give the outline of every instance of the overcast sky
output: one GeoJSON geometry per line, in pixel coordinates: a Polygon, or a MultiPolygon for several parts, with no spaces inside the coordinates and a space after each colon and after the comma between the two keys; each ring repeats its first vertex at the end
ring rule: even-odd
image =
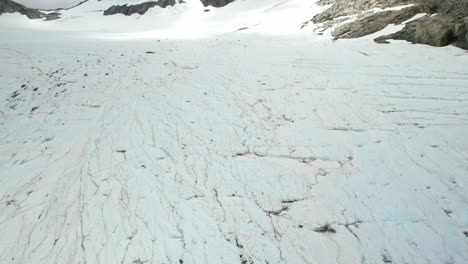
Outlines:
{"type": "Polygon", "coordinates": [[[37,8],[49,9],[56,8],[70,7],[82,1],[83,0],[12,0],[14,1],[24,5],[28,7],[37,8]]]}

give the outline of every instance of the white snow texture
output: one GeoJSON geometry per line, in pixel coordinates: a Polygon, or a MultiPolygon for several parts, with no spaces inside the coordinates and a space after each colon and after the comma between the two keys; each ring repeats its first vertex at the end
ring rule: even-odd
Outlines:
{"type": "Polygon", "coordinates": [[[120,1],[90,1],[76,8],[63,12],[62,18],[55,21],[30,20],[18,14],[3,14],[0,21],[0,263],[24,264],[65,263],[250,264],[302,263],[339,264],[409,263],[468,264],[468,52],[453,47],[437,48],[397,41],[387,45],[376,44],[369,38],[333,41],[327,32],[319,33],[310,26],[300,29],[303,23],[325,8],[307,0],[240,0],[220,9],[210,8],[210,13],[196,0],[165,9],[155,7],[143,16],[102,16],[102,10],[120,1]]]}

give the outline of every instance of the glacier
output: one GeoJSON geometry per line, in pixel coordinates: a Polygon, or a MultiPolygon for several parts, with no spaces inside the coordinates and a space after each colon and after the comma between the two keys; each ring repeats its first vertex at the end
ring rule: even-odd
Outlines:
{"type": "Polygon", "coordinates": [[[186,0],[187,4],[165,9],[153,9],[143,16],[124,16],[102,17],[96,12],[113,1],[90,2],[64,12],[62,19],[48,22],[28,20],[16,14],[0,16],[0,181],[0,263],[320,263],[468,263],[468,52],[454,47],[436,48],[397,41],[387,45],[376,44],[369,38],[333,41],[329,35],[300,28],[301,23],[324,8],[304,0],[284,0],[237,1],[224,8],[205,13],[200,2],[186,0]]]}

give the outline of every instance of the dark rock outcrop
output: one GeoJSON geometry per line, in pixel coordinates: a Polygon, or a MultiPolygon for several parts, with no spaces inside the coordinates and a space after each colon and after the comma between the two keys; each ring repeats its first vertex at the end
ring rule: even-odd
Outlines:
{"type": "Polygon", "coordinates": [[[45,15],[45,20],[48,21],[52,20],[59,19],[61,15],[62,14],[56,11],[54,12],[52,12],[45,15]]]}
{"type": "Polygon", "coordinates": [[[430,7],[426,5],[414,5],[405,8],[400,11],[385,11],[369,15],[361,19],[340,25],[336,27],[332,34],[336,38],[357,38],[372,34],[379,31],[384,29],[387,25],[392,24],[398,25],[410,19],[416,15],[416,14],[430,12],[430,7]]]}
{"type": "Polygon", "coordinates": [[[466,17],[456,22],[453,28],[453,34],[455,38],[454,45],[459,47],[461,48],[468,49],[468,17],[466,17]]]}
{"type": "Polygon", "coordinates": [[[341,38],[356,38],[371,34],[380,31],[390,24],[400,24],[407,21],[412,18],[417,14],[425,13],[428,14],[405,24],[405,26],[401,31],[385,36],[379,37],[375,41],[379,43],[388,43],[387,40],[392,39],[405,40],[414,43],[425,44],[435,46],[444,46],[452,44],[462,48],[468,49],[468,0],[334,0],[320,0],[324,4],[334,3],[331,7],[320,14],[315,16],[312,20],[315,24],[320,24],[323,29],[335,27],[332,34],[336,39],[341,38]],[[407,5],[411,3],[411,6],[395,10],[383,11],[376,13],[368,10],[375,8],[386,8],[407,5]],[[353,16],[355,20],[347,21],[350,18],[345,16],[353,16]]]}
{"type": "Polygon", "coordinates": [[[439,47],[449,45],[454,41],[453,20],[451,17],[443,15],[437,15],[433,16],[426,16],[420,19],[408,23],[403,30],[389,35],[377,38],[375,41],[379,43],[384,43],[388,39],[405,40],[414,43],[431,45],[439,47]]]}
{"type": "Polygon", "coordinates": [[[316,2],[318,3],[317,4],[322,6],[332,4],[336,2],[336,0],[320,0],[316,2]]]}
{"type": "MultiPolygon", "coordinates": [[[[312,21],[317,24],[318,23],[322,23],[339,17],[353,15],[357,14],[361,12],[369,10],[373,8],[385,8],[394,6],[399,5],[403,5],[408,4],[414,2],[414,0],[336,0],[332,6],[328,9],[321,13],[313,17],[312,21]]],[[[330,3],[329,1],[322,3],[330,3]]]]}
{"type": "Polygon", "coordinates": [[[118,5],[112,6],[103,12],[105,16],[109,15],[122,14],[129,16],[133,14],[138,14],[142,15],[144,14],[150,9],[156,6],[158,6],[162,8],[166,8],[168,6],[173,6],[177,3],[176,2],[175,0],[160,0],[156,2],[152,1],[134,5],[118,5]]]}
{"type": "Polygon", "coordinates": [[[460,19],[466,17],[468,17],[468,1],[466,0],[431,0],[433,1],[438,13],[449,15],[455,18],[456,19],[460,19]]]}
{"type": "Polygon", "coordinates": [[[26,16],[31,19],[40,19],[47,16],[45,14],[37,10],[29,8],[10,0],[0,0],[0,15],[4,13],[15,13],[17,12],[21,14],[26,16]]]}
{"type": "Polygon", "coordinates": [[[205,7],[210,6],[217,7],[215,8],[223,7],[235,1],[236,0],[201,0],[202,3],[205,7]]]}
{"type": "Polygon", "coordinates": [[[389,39],[405,40],[416,44],[425,44],[439,47],[449,45],[451,44],[464,49],[468,49],[468,0],[433,0],[432,4],[434,8],[433,15],[428,15],[406,24],[402,30],[393,34],[388,35],[377,38],[375,42],[384,43],[389,39]]]}

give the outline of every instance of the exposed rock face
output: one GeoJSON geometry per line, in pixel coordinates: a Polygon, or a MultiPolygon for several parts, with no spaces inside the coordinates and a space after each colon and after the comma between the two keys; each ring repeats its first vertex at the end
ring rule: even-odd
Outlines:
{"type": "Polygon", "coordinates": [[[53,12],[45,15],[45,20],[48,21],[52,20],[59,19],[61,15],[61,13],[57,12],[53,12]]]}
{"type": "Polygon", "coordinates": [[[46,15],[34,9],[28,8],[22,5],[10,0],[0,0],[0,15],[4,13],[15,13],[17,12],[21,14],[26,16],[31,19],[40,19],[46,16],[46,15]]]}
{"type": "Polygon", "coordinates": [[[468,0],[334,0],[320,0],[324,4],[334,2],[331,8],[316,16],[311,20],[317,24],[321,24],[322,30],[331,27],[335,27],[332,34],[335,38],[356,38],[371,34],[380,31],[390,24],[400,24],[412,18],[417,14],[426,13],[427,15],[413,21],[406,23],[404,28],[400,32],[377,38],[375,42],[386,43],[388,39],[396,39],[409,41],[413,43],[425,44],[435,46],[443,46],[452,44],[462,48],[468,48],[468,0]],[[376,13],[368,10],[375,8],[387,8],[408,5],[412,6],[386,11],[382,11],[376,13]],[[347,16],[352,16],[355,20],[350,20],[347,16]]]}
{"type": "MultiPolygon", "coordinates": [[[[360,12],[366,11],[373,8],[383,8],[390,7],[398,5],[403,5],[415,2],[414,0],[336,0],[333,5],[322,13],[315,16],[312,20],[315,23],[320,23],[324,22],[343,16],[347,16],[356,14],[360,12]]],[[[330,1],[326,1],[322,0],[322,3],[330,3],[330,1]]]]}
{"type": "Polygon", "coordinates": [[[405,8],[400,11],[385,11],[368,15],[361,19],[351,22],[340,25],[336,27],[332,34],[336,38],[356,38],[372,34],[379,31],[384,29],[387,25],[392,24],[400,24],[410,19],[416,15],[416,14],[430,12],[430,7],[426,5],[414,5],[405,8]]]}
{"type": "MultiPolygon", "coordinates": [[[[142,15],[146,13],[150,9],[156,6],[163,8],[169,6],[173,6],[176,4],[176,0],[160,0],[158,1],[152,1],[134,5],[116,5],[111,7],[104,11],[104,15],[108,15],[123,14],[129,16],[133,14],[138,14],[142,15]]],[[[202,4],[206,7],[211,6],[218,8],[219,7],[223,7],[236,0],[201,0],[202,4]]],[[[178,3],[184,3],[183,0],[179,0],[178,3]]]]}
{"type": "Polygon", "coordinates": [[[215,8],[223,7],[235,1],[236,0],[201,0],[202,3],[205,7],[210,6],[217,7],[215,8]]]}
{"type": "Polygon", "coordinates": [[[407,24],[404,29],[396,33],[389,35],[377,38],[375,42],[383,42],[387,39],[394,39],[405,40],[414,43],[425,44],[439,47],[444,46],[451,44],[454,40],[453,25],[453,20],[451,17],[443,15],[436,15],[432,17],[426,16],[420,19],[414,21],[407,24]]]}
{"type": "Polygon", "coordinates": [[[419,19],[406,24],[403,30],[386,36],[379,37],[376,41],[379,42],[386,42],[387,39],[394,39],[405,40],[414,43],[431,45],[440,47],[452,44],[461,48],[468,49],[468,0],[434,0],[433,4],[435,16],[425,16],[419,19]]]}
{"type": "Polygon", "coordinates": [[[453,33],[456,39],[454,44],[459,47],[466,49],[468,49],[468,17],[466,17],[456,22],[454,27],[453,29],[453,33]]]}
{"type": "Polygon", "coordinates": [[[336,0],[320,0],[316,3],[319,5],[323,5],[321,6],[332,4],[336,2],[336,0]]]}
{"type": "Polygon", "coordinates": [[[468,1],[466,0],[433,0],[438,12],[442,14],[450,15],[451,16],[457,19],[460,19],[468,16],[468,1]]]}
{"type": "Polygon", "coordinates": [[[160,0],[156,2],[152,1],[134,5],[120,5],[112,6],[106,10],[104,11],[104,15],[108,15],[123,14],[127,16],[129,16],[133,14],[138,14],[142,15],[144,14],[150,9],[156,6],[158,6],[162,8],[166,8],[168,6],[173,6],[177,3],[176,2],[175,0],[160,0]]]}

